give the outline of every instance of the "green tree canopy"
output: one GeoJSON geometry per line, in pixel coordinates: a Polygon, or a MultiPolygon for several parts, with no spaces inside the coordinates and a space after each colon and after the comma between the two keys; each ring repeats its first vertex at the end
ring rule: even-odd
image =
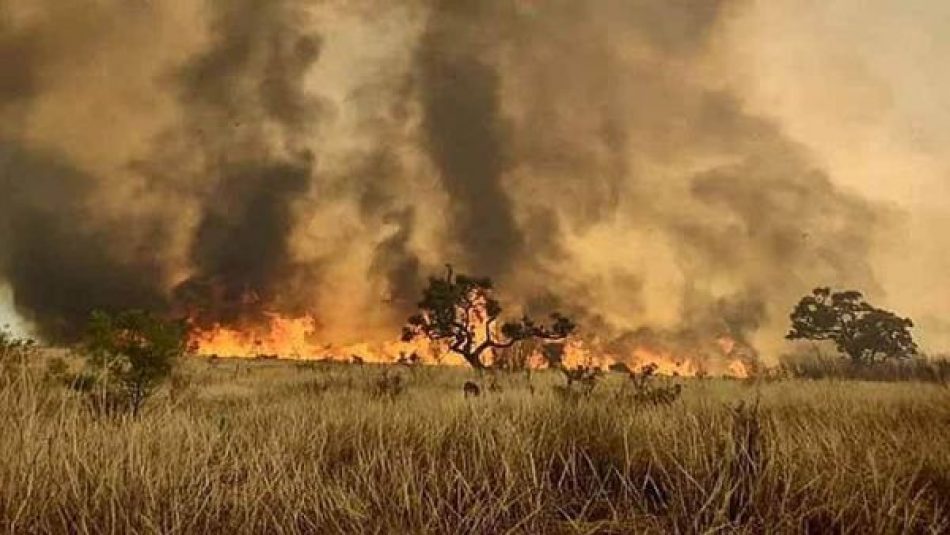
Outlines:
{"type": "Polygon", "coordinates": [[[576,325],[572,320],[557,312],[550,314],[550,324],[540,324],[525,316],[516,321],[510,321],[499,324],[502,308],[498,300],[494,298],[494,287],[491,279],[455,274],[450,265],[444,277],[430,277],[429,282],[418,305],[420,313],[410,317],[403,329],[403,340],[409,341],[421,336],[437,342],[445,342],[451,351],[461,356],[476,369],[484,368],[483,355],[488,349],[501,349],[509,347],[520,341],[535,338],[549,340],[562,340],[574,332],[576,325]]]}
{"type": "Polygon", "coordinates": [[[114,315],[101,312],[92,313],[87,332],[86,348],[90,364],[100,372],[108,387],[120,389],[125,397],[132,412],[136,415],[152,391],[171,373],[177,359],[187,351],[187,330],[183,322],[165,320],[143,311],[126,311],[114,315]]]}
{"type": "Polygon", "coordinates": [[[901,317],[892,312],[875,307],[866,302],[860,292],[854,291],[833,292],[830,288],[817,288],[797,304],[790,316],[792,326],[786,339],[826,340],[834,342],[838,350],[856,362],[866,363],[888,358],[903,359],[916,355],[919,351],[910,331],[914,324],[910,319],[901,317]]]}

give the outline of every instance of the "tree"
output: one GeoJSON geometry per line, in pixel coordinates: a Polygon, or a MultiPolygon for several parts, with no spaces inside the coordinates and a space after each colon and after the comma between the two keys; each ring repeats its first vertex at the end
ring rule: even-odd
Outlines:
{"type": "Polygon", "coordinates": [[[447,266],[445,278],[431,277],[418,306],[421,312],[409,318],[403,330],[403,340],[408,342],[419,337],[425,337],[433,341],[446,343],[450,351],[460,355],[475,369],[485,368],[482,357],[487,350],[505,349],[520,341],[529,339],[562,340],[571,334],[577,328],[573,321],[558,312],[551,314],[551,323],[547,325],[538,324],[525,315],[521,320],[498,324],[503,309],[494,297],[493,282],[488,278],[476,278],[461,274],[456,275],[451,266],[447,266]]]}
{"type": "Polygon", "coordinates": [[[128,311],[113,315],[101,312],[94,312],[89,323],[85,345],[89,363],[97,373],[101,386],[111,395],[118,397],[134,415],[138,414],[145,401],[160,384],[170,375],[177,360],[187,349],[187,330],[183,322],[165,320],[143,311],[128,311]]]}
{"type": "Polygon", "coordinates": [[[910,319],[900,317],[892,312],[875,307],[866,302],[861,293],[854,291],[833,292],[828,288],[818,288],[799,302],[790,316],[792,327],[786,338],[790,339],[825,340],[834,341],[838,351],[848,356],[856,363],[868,363],[887,358],[903,359],[916,355],[919,351],[910,331],[914,324],[910,319]]]}

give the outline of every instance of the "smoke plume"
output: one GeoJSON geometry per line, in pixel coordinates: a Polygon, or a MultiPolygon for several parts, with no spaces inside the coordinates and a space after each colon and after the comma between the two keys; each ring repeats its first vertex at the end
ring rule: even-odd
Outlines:
{"type": "Polygon", "coordinates": [[[251,325],[270,313],[313,314],[326,341],[394,337],[426,276],[450,262],[467,271],[494,277],[511,308],[541,313],[554,306],[572,311],[591,334],[617,345],[703,346],[723,336],[762,350],[775,350],[792,303],[815,285],[853,286],[880,296],[901,291],[882,282],[876,246],[903,216],[884,199],[867,200],[855,187],[843,187],[833,171],[780,115],[765,112],[746,81],[750,70],[737,50],[756,43],[748,26],[761,9],[741,1],[420,0],[396,5],[382,1],[239,0],[180,6],[118,1],[33,2],[10,0],[0,4],[0,189],[0,278],[11,287],[15,310],[49,339],[74,337],[90,310],[143,307],[187,314],[203,324],[251,325]]]}
{"type": "MultiPolygon", "coordinates": [[[[319,99],[304,92],[304,76],[319,58],[321,43],[319,35],[302,27],[303,8],[292,1],[258,2],[220,2],[212,15],[210,47],[189,60],[174,79],[183,113],[182,135],[189,136],[190,158],[199,163],[189,183],[197,192],[200,213],[188,251],[193,274],[177,288],[177,293],[203,320],[233,322],[264,307],[273,307],[281,294],[280,285],[294,277],[289,240],[295,224],[294,201],[307,193],[316,170],[309,137],[319,123],[322,108],[319,99]]],[[[175,161],[164,162],[163,169],[175,172],[175,161]]]]}
{"type": "Polygon", "coordinates": [[[501,77],[491,58],[493,42],[499,38],[486,31],[498,17],[493,2],[463,2],[455,0],[441,0],[434,4],[418,49],[418,87],[423,110],[423,136],[427,150],[439,172],[445,190],[450,197],[451,227],[459,242],[458,247],[467,265],[497,275],[504,275],[519,254],[521,236],[512,211],[513,207],[503,184],[506,166],[504,125],[501,115],[501,77]]]}

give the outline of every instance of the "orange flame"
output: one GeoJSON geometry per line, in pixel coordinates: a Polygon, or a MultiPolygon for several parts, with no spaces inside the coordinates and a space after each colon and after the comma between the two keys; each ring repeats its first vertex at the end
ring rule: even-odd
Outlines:
{"type": "Polygon", "coordinates": [[[746,378],[750,376],[748,368],[745,363],[738,359],[731,361],[728,367],[729,375],[739,378],[746,378]]]}
{"type": "Polygon", "coordinates": [[[219,325],[204,329],[193,328],[190,340],[198,355],[240,358],[288,358],[292,359],[379,362],[397,362],[401,357],[408,358],[415,353],[423,362],[439,363],[443,360],[450,363],[452,358],[442,359],[436,347],[425,341],[402,342],[398,341],[378,342],[361,342],[339,345],[318,341],[316,319],[311,316],[288,317],[268,312],[266,323],[248,328],[241,328],[219,325]]]}
{"type": "Polygon", "coordinates": [[[194,329],[191,340],[197,349],[197,354],[237,357],[255,357],[263,355],[278,355],[297,358],[313,358],[320,350],[312,344],[311,337],[316,332],[316,321],[310,316],[294,318],[283,317],[276,314],[268,314],[268,323],[264,327],[245,330],[217,325],[207,329],[194,329]]]}
{"type": "MultiPolygon", "coordinates": [[[[270,313],[263,324],[245,328],[217,325],[205,329],[195,328],[190,336],[197,355],[246,358],[279,358],[326,360],[345,362],[389,363],[414,360],[425,364],[466,365],[460,356],[447,352],[443,346],[422,339],[409,342],[395,341],[370,342],[366,341],[336,345],[318,339],[318,323],[314,317],[307,315],[293,317],[270,313]]],[[[744,378],[750,375],[749,365],[735,355],[738,343],[729,337],[722,337],[716,340],[717,358],[707,358],[644,346],[637,346],[620,355],[603,349],[599,340],[572,339],[561,343],[561,363],[568,368],[583,366],[605,369],[622,362],[634,372],[649,364],[657,366],[656,373],[666,375],[691,376],[710,374],[744,378]]],[[[527,366],[537,369],[549,366],[542,346],[532,352],[527,360],[527,366]]],[[[489,365],[494,359],[490,353],[485,359],[489,365]]]]}

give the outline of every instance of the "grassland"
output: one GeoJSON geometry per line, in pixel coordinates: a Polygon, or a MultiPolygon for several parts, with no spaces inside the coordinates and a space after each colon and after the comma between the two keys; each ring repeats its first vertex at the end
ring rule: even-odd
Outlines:
{"type": "Polygon", "coordinates": [[[764,382],[718,379],[686,380],[682,396],[672,404],[653,406],[622,395],[626,380],[616,374],[599,383],[590,397],[569,396],[554,388],[564,381],[554,372],[500,376],[501,391],[465,399],[460,385],[476,376],[463,368],[394,368],[266,362],[189,360],[169,386],[150,400],[141,418],[106,418],[93,413],[81,396],[48,377],[39,365],[6,369],[0,392],[0,529],[12,533],[793,533],[942,533],[950,529],[950,390],[940,384],[788,379],[764,382]],[[383,371],[403,377],[403,392],[379,391],[383,371]]]}

